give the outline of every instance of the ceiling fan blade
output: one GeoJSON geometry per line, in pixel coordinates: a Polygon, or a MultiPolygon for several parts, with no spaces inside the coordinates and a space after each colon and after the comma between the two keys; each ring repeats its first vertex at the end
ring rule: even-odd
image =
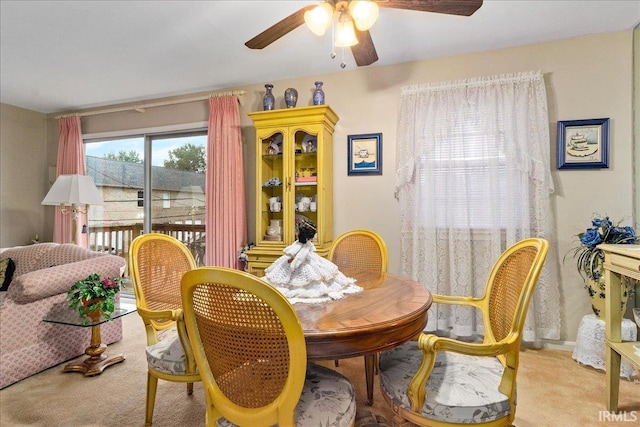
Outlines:
{"type": "Polygon", "coordinates": [[[360,31],[356,29],[355,33],[358,40],[358,44],[351,46],[352,53],[356,62],[357,66],[366,66],[372,64],[378,60],[377,53],[372,39],[368,30],[364,31],[360,31]]]}
{"type": "Polygon", "coordinates": [[[402,9],[417,11],[467,16],[471,15],[482,6],[484,0],[379,0],[377,3],[379,7],[402,9]]]}
{"type": "Polygon", "coordinates": [[[297,11],[268,28],[244,44],[249,48],[254,49],[262,49],[269,45],[304,23],[304,13],[308,10],[315,8],[318,5],[312,4],[314,5],[307,6],[297,11]]]}

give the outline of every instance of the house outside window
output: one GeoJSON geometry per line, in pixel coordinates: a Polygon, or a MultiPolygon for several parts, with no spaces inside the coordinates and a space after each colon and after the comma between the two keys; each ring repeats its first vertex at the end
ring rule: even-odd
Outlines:
{"type": "Polygon", "coordinates": [[[172,235],[189,247],[199,263],[204,263],[205,177],[207,132],[199,131],[156,135],[150,134],[145,135],[84,141],[87,172],[94,180],[103,197],[104,206],[91,206],[88,219],[89,244],[91,249],[127,256],[130,241],[142,233],[157,232],[172,235]]]}

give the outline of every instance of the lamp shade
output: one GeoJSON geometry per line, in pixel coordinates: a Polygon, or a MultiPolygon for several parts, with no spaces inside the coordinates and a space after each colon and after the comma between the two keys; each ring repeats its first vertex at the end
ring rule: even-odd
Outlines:
{"type": "Polygon", "coordinates": [[[323,36],[330,24],[333,16],[333,9],[330,4],[325,2],[319,5],[313,9],[305,12],[304,15],[304,20],[309,29],[316,35],[323,36]]]}
{"type": "Polygon", "coordinates": [[[356,0],[352,0],[349,4],[349,10],[351,15],[355,22],[356,28],[361,31],[365,31],[372,27],[378,18],[379,10],[378,6],[374,1],[356,0]]]}
{"type": "Polygon", "coordinates": [[[358,40],[356,36],[353,22],[351,18],[347,12],[343,11],[340,14],[336,30],[335,42],[335,46],[340,47],[349,47],[358,44],[358,40]]]}
{"type": "Polygon", "coordinates": [[[56,180],[44,199],[41,204],[44,205],[104,205],[102,197],[93,180],[90,176],[80,175],[60,175],[56,180]]]}

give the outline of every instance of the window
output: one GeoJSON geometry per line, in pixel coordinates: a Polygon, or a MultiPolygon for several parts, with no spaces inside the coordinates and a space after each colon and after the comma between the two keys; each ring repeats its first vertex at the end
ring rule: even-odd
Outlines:
{"type": "MultiPolygon", "coordinates": [[[[432,152],[426,150],[426,154],[421,154],[418,159],[419,178],[422,186],[437,189],[448,188],[448,191],[434,191],[433,202],[426,198],[420,199],[425,203],[429,202],[441,207],[447,205],[449,209],[435,209],[435,224],[440,228],[468,228],[478,230],[496,227],[505,228],[508,220],[508,215],[518,220],[520,216],[520,205],[515,205],[512,210],[507,209],[507,173],[503,137],[497,140],[490,135],[482,132],[475,126],[463,122],[460,132],[449,135],[445,143],[435,145],[432,152]],[[486,196],[489,194],[497,194],[498,203],[486,196]]],[[[520,182],[514,184],[519,187],[520,182]]]]}
{"type": "MultiPolygon", "coordinates": [[[[401,95],[397,143],[396,188],[401,214],[400,271],[424,284],[434,293],[447,295],[478,296],[484,292],[485,281],[494,263],[508,246],[528,237],[554,235],[548,216],[551,210],[549,192],[552,188],[549,163],[549,133],[544,78],[541,72],[532,72],[404,87],[401,95]]],[[[525,328],[524,339],[530,341],[539,337],[555,339],[559,333],[559,291],[554,273],[556,268],[553,257],[546,257],[545,270],[540,278],[525,328]]],[[[436,304],[431,308],[427,330],[449,331],[456,336],[470,336],[483,333],[483,321],[471,308],[436,304]]]]}
{"type": "Polygon", "coordinates": [[[104,250],[115,248],[116,253],[125,254],[131,240],[141,233],[153,231],[171,235],[194,247],[196,238],[202,240],[197,243],[198,259],[204,255],[205,181],[207,131],[151,134],[104,139],[85,139],[87,175],[92,176],[105,201],[103,206],[91,207],[89,214],[89,242],[91,249],[104,250]]]}

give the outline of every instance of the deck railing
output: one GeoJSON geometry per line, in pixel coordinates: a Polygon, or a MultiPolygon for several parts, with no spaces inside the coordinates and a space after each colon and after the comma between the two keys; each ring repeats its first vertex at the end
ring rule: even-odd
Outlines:
{"type": "MultiPolygon", "coordinates": [[[[142,224],[136,223],[137,224],[110,226],[91,226],[89,229],[89,249],[100,252],[105,252],[119,255],[127,259],[130,245],[134,238],[142,234],[142,224]]],[[[204,224],[152,224],[152,231],[172,236],[184,243],[191,252],[199,266],[204,264],[205,246],[204,235],[205,237],[205,228],[204,224]]]]}

